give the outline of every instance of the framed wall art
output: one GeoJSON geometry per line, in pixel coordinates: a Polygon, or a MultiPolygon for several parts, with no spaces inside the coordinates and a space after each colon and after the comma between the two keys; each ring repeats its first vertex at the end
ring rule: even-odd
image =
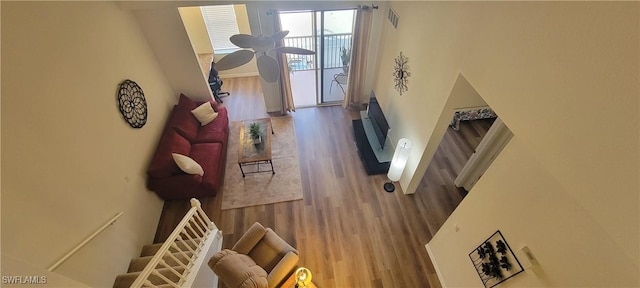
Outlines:
{"type": "Polygon", "coordinates": [[[481,280],[486,288],[491,288],[507,280],[524,271],[524,269],[519,261],[514,254],[501,232],[498,230],[476,248],[468,254],[481,280]]]}

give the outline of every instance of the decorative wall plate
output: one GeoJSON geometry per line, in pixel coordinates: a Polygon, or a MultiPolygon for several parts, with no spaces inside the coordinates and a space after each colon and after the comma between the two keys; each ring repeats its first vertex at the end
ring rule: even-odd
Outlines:
{"type": "Polygon", "coordinates": [[[408,58],[406,57],[400,51],[400,55],[397,57],[395,59],[394,73],[393,73],[395,84],[395,88],[401,96],[405,91],[408,91],[408,77],[412,74],[407,70],[409,69],[408,62],[408,58]]]}
{"type": "Polygon", "coordinates": [[[147,116],[147,105],[143,91],[137,83],[131,80],[127,79],[122,82],[119,85],[117,96],[118,98],[119,109],[125,121],[133,128],[141,128],[146,124],[147,116]]]}

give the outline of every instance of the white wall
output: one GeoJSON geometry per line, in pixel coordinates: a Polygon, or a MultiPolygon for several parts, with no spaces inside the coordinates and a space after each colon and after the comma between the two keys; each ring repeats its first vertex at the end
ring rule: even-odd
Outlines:
{"type": "Polygon", "coordinates": [[[540,263],[540,269],[530,269],[506,282],[511,287],[638,287],[638,265],[624,253],[631,247],[621,247],[561,185],[539,162],[520,138],[512,139],[489,169],[429,243],[435,261],[440,270],[444,284],[449,287],[483,286],[467,255],[499,228],[514,252],[526,244],[540,263]],[[457,233],[454,229],[454,224],[461,228],[457,233]]]}
{"type": "Polygon", "coordinates": [[[118,212],[125,212],[120,219],[55,271],[93,287],[112,286],[116,274],[125,272],[130,259],[139,254],[141,246],[152,242],[163,203],[156,195],[145,188],[146,170],[171,106],[177,102],[177,96],[165,77],[131,12],[120,9],[114,2],[2,2],[2,156],[2,241],[3,269],[12,265],[4,262],[5,255],[42,270],[48,267],[118,212]],[[125,123],[118,110],[116,99],[117,85],[126,78],[136,81],[144,90],[148,107],[148,121],[142,129],[134,129],[125,123]]]}
{"type": "Polygon", "coordinates": [[[184,25],[185,29],[188,34],[189,38],[194,50],[198,54],[208,54],[213,53],[213,49],[203,17],[200,7],[183,7],[178,9],[184,25]]]}
{"type": "Polygon", "coordinates": [[[207,78],[202,74],[196,53],[190,41],[183,21],[177,8],[169,8],[151,9],[139,10],[134,11],[135,16],[147,42],[148,42],[155,56],[172,88],[178,93],[183,93],[196,100],[207,101],[214,99],[208,83],[207,78]]]}
{"type": "Polygon", "coordinates": [[[427,163],[438,145],[431,145],[432,139],[437,138],[442,120],[450,117],[445,108],[455,82],[460,73],[496,112],[515,135],[511,142],[432,240],[430,244],[437,265],[443,272],[446,286],[482,286],[468,258],[468,253],[498,228],[514,247],[527,243],[540,259],[545,277],[525,273],[514,286],[638,286],[639,182],[639,97],[639,3],[587,3],[519,2],[501,3],[391,2],[400,17],[397,31],[386,23],[380,63],[375,90],[396,136],[413,139],[414,148],[401,182],[403,190],[413,193],[422,176],[421,168],[427,163]],[[412,75],[409,79],[409,91],[400,97],[394,89],[392,80],[393,60],[401,51],[408,57],[412,75]],[[457,234],[451,228],[455,223],[463,228],[457,234]]]}

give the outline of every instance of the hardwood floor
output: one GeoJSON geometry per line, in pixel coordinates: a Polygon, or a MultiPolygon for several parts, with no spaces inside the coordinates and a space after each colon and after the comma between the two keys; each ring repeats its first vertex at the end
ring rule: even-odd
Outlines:
{"type": "MultiPolygon", "coordinates": [[[[385,193],[382,187],[387,175],[367,176],[355,149],[351,120],[359,117],[359,112],[346,110],[340,106],[300,109],[290,115],[294,118],[304,200],[220,211],[223,191],[215,197],[201,200],[205,211],[224,233],[223,248],[230,248],[255,221],[274,229],[281,237],[300,251],[300,266],[308,267],[313,272],[313,282],[319,287],[441,287],[424,246],[464,196],[458,189],[445,187],[449,179],[453,179],[463,158],[455,155],[461,151],[470,155],[483,128],[479,124],[476,132],[467,129],[445,138],[443,145],[462,142],[454,148],[449,148],[436,158],[437,167],[428,169],[416,195],[404,195],[400,189],[393,193],[385,193]]],[[[223,98],[224,104],[229,110],[230,121],[267,117],[257,77],[225,79],[224,90],[231,92],[231,96],[223,98]]],[[[156,242],[163,242],[188,208],[188,201],[166,202],[156,236],[156,242]]]]}
{"type": "Polygon", "coordinates": [[[222,105],[228,108],[229,121],[236,121],[269,117],[265,105],[262,94],[260,83],[258,76],[253,77],[246,77],[223,79],[224,83],[221,90],[229,92],[232,94],[221,98],[224,102],[222,105]]]}

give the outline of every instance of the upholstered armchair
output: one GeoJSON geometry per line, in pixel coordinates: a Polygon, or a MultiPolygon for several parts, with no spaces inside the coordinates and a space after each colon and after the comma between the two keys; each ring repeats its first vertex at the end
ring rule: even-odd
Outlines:
{"type": "Polygon", "coordinates": [[[249,229],[237,242],[231,250],[225,249],[213,255],[208,264],[211,269],[219,276],[219,278],[227,287],[232,288],[240,287],[244,288],[254,287],[267,288],[276,287],[295,267],[299,259],[297,250],[291,246],[277,235],[272,229],[263,227],[260,223],[256,222],[249,229]]]}

